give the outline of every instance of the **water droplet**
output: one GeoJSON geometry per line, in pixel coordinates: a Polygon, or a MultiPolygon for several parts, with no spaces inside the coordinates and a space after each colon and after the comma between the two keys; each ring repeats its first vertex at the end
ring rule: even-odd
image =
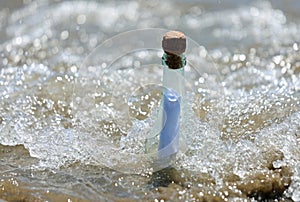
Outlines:
{"type": "Polygon", "coordinates": [[[62,31],[60,36],[61,38],[61,40],[65,40],[68,39],[69,35],[69,33],[66,29],[65,31],[62,31]]]}
{"type": "Polygon", "coordinates": [[[299,50],[298,45],[299,44],[295,43],[293,44],[293,48],[296,52],[297,51],[299,50]]]}
{"type": "Polygon", "coordinates": [[[77,24],[81,25],[84,24],[85,24],[86,20],[86,15],[85,15],[81,14],[83,15],[78,15],[77,18],[77,24]]]}

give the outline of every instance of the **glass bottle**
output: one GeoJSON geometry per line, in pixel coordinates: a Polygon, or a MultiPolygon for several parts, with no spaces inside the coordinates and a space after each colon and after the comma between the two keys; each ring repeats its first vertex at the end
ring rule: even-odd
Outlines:
{"type": "Polygon", "coordinates": [[[149,153],[153,152],[156,147],[158,162],[162,167],[169,166],[167,165],[162,165],[170,162],[170,158],[176,154],[179,150],[179,139],[181,106],[184,96],[184,67],[186,64],[186,58],[184,54],[186,46],[186,38],[183,33],[176,31],[170,31],[165,34],[162,41],[162,45],[164,52],[162,59],[163,71],[163,93],[161,105],[161,109],[155,124],[152,137],[146,140],[146,152],[149,153]]]}

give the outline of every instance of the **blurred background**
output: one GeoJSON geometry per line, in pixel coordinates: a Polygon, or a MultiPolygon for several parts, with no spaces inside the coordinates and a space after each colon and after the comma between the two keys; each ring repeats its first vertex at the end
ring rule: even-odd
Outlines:
{"type": "MultiPolygon", "coordinates": [[[[300,2],[296,0],[253,1],[249,0],[121,1],[114,1],[0,0],[0,201],[166,201],[300,201],[300,93],[300,53],[300,2]],[[147,120],[133,120],[128,130],[121,129],[117,120],[124,104],[122,99],[115,97],[101,88],[95,99],[101,104],[101,108],[74,111],[73,98],[75,80],[80,66],[90,53],[105,40],[122,32],[145,28],[161,28],[181,31],[199,44],[200,52],[190,57],[197,61],[213,62],[218,75],[197,75],[192,81],[195,89],[190,95],[192,102],[188,104],[191,109],[191,122],[183,131],[191,136],[187,153],[178,155],[174,167],[166,174],[161,173],[157,176],[165,181],[155,187],[151,180],[156,176],[149,170],[139,175],[128,175],[109,168],[112,163],[102,156],[118,159],[118,152],[114,153],[108,147],[109,143],[119,143],[132,134],[133,138],[125,141],[134,152],[134,145],[143,145],[138,138],[140,128],[149,126],[147,120]],[[224,96],[221,115],[216,113],[220,107],[218,101],[209,96],[209,89],[201,89],[198,85],[202,82],[208,87],[217,88],[224,96]],[[210,78],[218,77],[219,86],[210,86],[210,78]],[[76,114],[82,115],[81,119],[74,119],[76,114]],[[212,126],[209,120],[218,120],[212,126]]],[[[110,74],[98,80],[128,82],[132,72],[125,70],[120,75],[110,74]]],[[[151,71],[135,73],[160,80],[160,68],[151,71]]],[[[90,93],[89,88],[83,85],[82,89],[75,89],[83,95],[90,93]]],[[[126,162],[139,163],[131,159],[122,159],[126,162]]],[[[91,79],[87,84],[99,81],[91,79]]]]}

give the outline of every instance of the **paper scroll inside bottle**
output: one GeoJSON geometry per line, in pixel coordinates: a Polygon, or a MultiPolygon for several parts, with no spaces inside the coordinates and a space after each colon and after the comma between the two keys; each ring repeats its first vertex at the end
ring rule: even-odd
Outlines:
{"type": "Polygon", "coordinates": [[[163,96],[163,108],[165,112],[164,115],[163,119],[165,120],[164,125],[160,134],[159,140],[158,153],[158,157],[161,158],[166,158],[172,155],[177,153],[179,149],[179,140],[180,118],[180,100],[181,98],[178,93],[171,89],[166,89],[163,96]]]}

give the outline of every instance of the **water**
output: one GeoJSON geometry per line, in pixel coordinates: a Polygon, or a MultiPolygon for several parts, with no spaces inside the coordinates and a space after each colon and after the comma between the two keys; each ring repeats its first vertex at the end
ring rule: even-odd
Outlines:
{"type": "Polygon", "coordinates": [[[0,198],[4,200],[47,201],[93,201],[140,200],[159,201],[163,200],[178,201],[212,200],[221,201],[260,201],[268,199],[275,201],[299,201],[300,183],[299,167],[300,163],[300,123],[300,72],[299,3],[293,0],[287,3],[262,1],[257,2],[243,1],[237,3],[233,1],[169,2],[160,3],[156,1],[100,2],[80,1],[72,2],[46,1],[4,2],[0,2],[0,149],[0,198]],[[86,73],[83,64],[97,63],[98,59],[88,55],[104,40],[124,31],[151,27],[183,30],[189,37],[201,44],[196,55],[191,52],[186,76],[189,80],[185,110],[186,123],[182,128],[186,143],[170,168],[155,173],[148,160],[144,158],[144,139],[151,131],[159,106],[162,72],[159,51],[133,53],[116,61],[110,68],[102,72],[100,77],[86,73]],[[193,65],[205,70],[205,74],[194,72],[193,65]],[[83,74],[89,79],[79,77],[83,74]]]}

